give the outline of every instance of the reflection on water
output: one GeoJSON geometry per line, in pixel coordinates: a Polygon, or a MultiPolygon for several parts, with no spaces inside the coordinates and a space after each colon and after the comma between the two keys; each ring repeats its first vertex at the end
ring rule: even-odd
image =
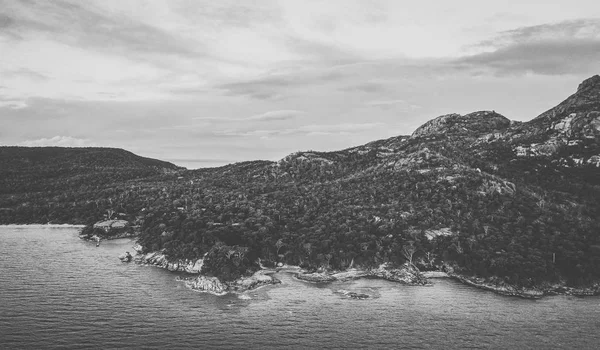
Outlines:
{"type": "Polygon", "coordinates": [[[76,229],[64,228],[0,227],[0,348],[120,348],[124,347],[179,348],[201,347],[222,348],[398,348],[597,348],[600,325],[600,298],[552,297],[534,301],[500,296],[465,286],[450,280],[436,280],[434,287],[411,287],[380,280],[367,279],[329,284],[311,284],[296,280],[289,272],[277,273],[282,285],[265,287],[239,295],[214,296],[189,290],[168,271],[152,267],[121,263],[116,256],[132,247],[133,241],[127,239],[103,242],[101,246],[79,240],[76,229]],[[370,299],[353,299],[341,291],[368,294],[370,299]]]}

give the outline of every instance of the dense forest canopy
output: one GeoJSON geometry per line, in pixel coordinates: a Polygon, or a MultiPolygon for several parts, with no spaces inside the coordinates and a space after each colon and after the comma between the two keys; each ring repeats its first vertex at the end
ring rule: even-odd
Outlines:
{"type": "Polygon", "coordinates": [[[444,115],[423,125],[410,136],[399,136],[336,152],[299,151],[277,162],[263,161],[243,162],[216,168],[189,170],[164,162],[140,157],[119,149],[98,149],[0,147],[0,223],[66,223],[91,224],[105,218],[123,218],[140,227],[139,242],[146,252],[162,250],[172,259],[205,259],[205,271],[227,280],[258,270],[258,258],[265,264],[281,262],[316,268],[345,269],[352,265],[369,267],[383,263],[402,264],[409,259],[421,268],[434,269],[444,264],[464,273],[487,277],[495,276],[511,283],[527,286],[561,280],[578,286],[600,279],[600,77],[596,76],[581,84],[577,92],[555,108],[526,123],[512,122],[496,112],[482,111],[462,116],[457,114],[444,115]]]}

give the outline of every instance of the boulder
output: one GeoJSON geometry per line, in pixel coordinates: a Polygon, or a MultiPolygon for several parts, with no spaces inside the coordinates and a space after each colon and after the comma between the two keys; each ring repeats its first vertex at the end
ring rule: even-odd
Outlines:
{"type": "Polygon", "coordinates": [[[133,257],[128,251],[118,257],[122,262],[131,262],[133,258],[133,257]]]}

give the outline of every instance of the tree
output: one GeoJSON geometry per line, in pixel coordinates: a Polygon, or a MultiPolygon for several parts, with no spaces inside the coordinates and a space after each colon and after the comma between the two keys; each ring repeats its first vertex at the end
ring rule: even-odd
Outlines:
{"type": "Polygon", "coordinates": [[[426,252],[425,255],[425,261],[428,267],[433,267],[433,265],[437,256],[434,253],[430,252],[426,252]]]}
{"type": "Polygon", "coordinates": [[[406,243],[402,248],[402,252],[403,256],[407,259],[410,265],[414,266],[413,261],[412,263],[414,253],[416,252],[416,248],[414,244],[414,241],[409,241],[407,245],[406,243]]]}
{"type": "Polygon", "coordinates": [[[281,240],[283,239],[279,239],[275,244],[275,245],[277,249],[277,255],[279,255],[279,250],[286,244],[281,240]]]}

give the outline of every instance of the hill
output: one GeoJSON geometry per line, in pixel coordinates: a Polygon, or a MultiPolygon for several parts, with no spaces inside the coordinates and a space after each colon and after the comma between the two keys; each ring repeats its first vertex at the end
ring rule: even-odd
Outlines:
{"type": "Polygon", "coordinates": [[[106,196],[105,192],[133,181],[148,179],[183,170],[184,169],[170,163],[154,159],[141,157],[122,149],[106,148],[21,147],[0,147],[0,223],[65,223],[82,223],[95,219],[98,214],[86,208],[86,214],[80,214],[81,208],[106,196]]]}
{"type": "MultiPolygon", "coordinates": [[[[244,162],[211,169],[159,171],[99,185],[91,192],[89,182],[81,181],[67,193],[47,201],[46,193],[33,198],[26,185],[18,192],[2,191],[0,206],[7,208],[0,218],[4,222],[20,222],[16,217],[38,218],[55,217],[56,208],[78,208],[77,221],[65,214],[57,219],[68,222],[97,220],[114,212],[141,226],[139,241],[145,252],[162,250],[169,259],[198,259],[206,255],[204,270],[227,281],[258,270],[258,257],[266,264],[281,262],[315,268],[345,269],[351,266],[377,266],[382,263],[399,264],[411,259],[422,269],[448,268],[464,275],[471,275],[521,286],[538,286],[545,283],[565,283],[569,285],[591,285],[600,279],[600,78],[596,75],[582,83],[576,93],[554,108],[527,122],[514,122],[494,111],[480,111],[465,115],[451,114],[438,117],[426,123],[409,136],[400,136],[334,152],[307,151],[294,153],[276,162],[262,161],[244,162]]],[[[71,176],[64,175],[58,183],[71,180],[71,176]]]]}

